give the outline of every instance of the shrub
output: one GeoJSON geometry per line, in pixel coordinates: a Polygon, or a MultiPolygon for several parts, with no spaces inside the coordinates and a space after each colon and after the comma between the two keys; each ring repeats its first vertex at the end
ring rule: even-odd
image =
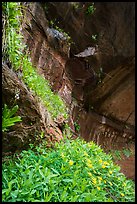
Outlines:
{"type": "Polygon", "coordinates": [[[18,108],[18,105],[15,105],[13,108],[9,109],[5,103],[3,108],[2,115],[2,130],[3,132],[8,130],[7,128],[11,127],[12,126],[17,122],[23,121],[22,120],[20,116],[14,116],[13,118],[13,115],[17,112],[18,108]]]}
{"type": "Polygon", "coordinates": [[[92,4],[88,6],[86,13],[86,14],[90,15],[88,14],[93,14],[95,12],[96,8],[94,7],[94,3],[92,3],[92,4]]]}
{"type": "Polygon", "coordinates": [[[66,120],[68,116],[65,105],[62,99],[56,94],[52,91],[49,83],[43,76],[39,75],[34,67],[33,67],[31,62],[30,61],[28,56],[26,55],[25,55],[22,61],[24,63],[22,64],[23,70],[23,79],[24,81],[27,85],[33,92],[34,94],[38,96],[41,101],[42,101],[49,112],[52,116],[53,118],[57,118],[59,116],[57,115],[62,115],[66,120]]]}
{"type": "Polygon", "coordinates": [[[54,149],[46,149],[44,145],[40,145],[39,147],[33,147],[27,151],[22,151],[21,155],[18,155],[17,159],[12,160],[10,159],[3,164],[2,173],[2,199],[4,203],[6,201],[11,202],[15,202],[19,201],[24,202],[38,202],[36,201],[45,202],[100,202],[132,202],[135,200],[134,191],[134,183],[126,178],[120,171],[120,167],[114,164],[112,161],[111,155],[104,153],[103,150],[92,142],[88,143],[78,138],[75,140],[66,140],[60,143],[56,143],[54,149]]]}

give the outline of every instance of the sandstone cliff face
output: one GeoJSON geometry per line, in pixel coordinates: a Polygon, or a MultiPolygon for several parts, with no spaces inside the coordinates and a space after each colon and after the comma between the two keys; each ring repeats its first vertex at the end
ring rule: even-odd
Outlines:
{"type": "MultiPolygon", "coordinates": [[[[60,26],[67,32],[69,32],[72,38],[75,43],[72,47],[73,54],[75,54],[82,51],[89,46],[98,45],[98,56],[96,56],[96,64],[101,66],[106,70],[104,71],[110,70],[117,67],[117,65],[134,56],[135,52],[135,2],[125,2],[127,3],[119,2],[105,2],[101,3],[97,2],[94,3],[95,10],[93,14],[87,14],[87,10],[91,3],[89,2],[82,3],[82,2],[78,3],[78,7],[75,7],[72,2],[68,2],[65,4],[62,2],[52,2],[48,4],[48,19],[55,19],[60,21],[60,26]],[[92,39],[92,35],[97,35],[97,40],[92,39]]],[[[91,57],[90,63],[93,64],[93,60],[91,57]]]]}
{"type": "MultiPolygon", "coordinates": [[[[73,119],[78,121],[85,111],[89,118],[93,110],[100,114],[98,122],[102,123],[102,114],[109,119],[124,126],[128,125],[128,130],[124,129],[131,134],[133,134],[132,138],[134,138],[134,112],[135,108],[134,93],[134,3],[129,2],[125,4],[121,2],[118,7],[116,3],[94,3],[95,10],[93,14],[87,14],[87,10],[91,3],[78,3],[77,8],[73,3],[69,2],[65,4],[62,2],[51,2],[44,4],[37,3],[27,4],[30,10],[26,15],[27,22],[24,20],[22,31],[30,51],[33,64],[37,67],[38,71],[42,74],[50,81],[53,90],[59,93],[64,99],[69,108],[72,103],[72,96],[76,99],[78,105],[74,105],[74,111],[72,106],[71,109],[71,115],[73,119]],[[54,29],[49,27],[49,23],[47,19],[53,20],[55,19],[60,22],[59,26],[69,33],[75,43],[71,43],[70,52],[70,56],[68,56],[69,48],[67,41],[63,38],[59,32],[54,29]],[[95,49],[91,56],[85,57],[78,57],[78,53],[90,47],[95,49]],[[78,109],[83,110],[82,115],[74,112],[78,109]],[[97,39],[95,40],[91,39],[92,34],[97,34],[97,39]],[[102,66],[102,72],[99,72],[102,66]],[[47,10],[44,11],[45,6],[47,10]]],[[[85,138],[85,132],[83,131],[87,125],[85,121],[80,123],[81,129],[81,135],[85,138]]],[[[92,129],[92,124],[91,126],[88,121],[89,129],[92,129]]],[[[113,124],[111,128],[115,128],[118,126],[113,124]]],[[[94,139],[94,133],[93,133],[90,139],[94,139]]],[[[123,131],[123,129],[118,128],[119,131],[123,131]]],[[[111,125],[106,121],[106,125],[111,125]]]]}
{"type": "MultiPolygon", "coordinates": [[[[134,90],[135,90],[134,83],[134,57],[135,53],[134,42],[134,2],[129,2],[125,3],[107,2],[102,3],[96,2],[94,5],[96,9],[93,14],[86,14],[88,8],[91,4],[89,2],[85,3],[79,2],[76,7],[73,2],[58,2],[36,3],[25,3],[29,11],[24,14],[24,18],[22,26],[22,31],[25,41],[28,46],[31,57],[32,63],[36,66],[39,73],[49,80],[53,90],[59,93],[70,110],[70,125],[75,133],[74,121],[80,125],[80,135],[88,141],[92,140],[106,149],[127,147],[130,142],[134,142],[134,113],[135,109],[134,90]],[[66,38],[57,30],[50,27],[49,20],[55,20],[60,23],[57,25],[62,28],[65,32],[69,32],[73,42],[70,47],[66,38]],[[96,49],[91,55],[86,57],[78,57],[78,54],[88,48],[96,49]],[[91,37],[97,35],[96,41],[91,37]],[[99,71],[101,67],[103,72],[99,71]]],[[[55,131],[50,129],[46,131],[51,133],[55,131]]],[[[57,137],[62,135],[59,129],[57,137]]]]}
{"type": "MultiPolygon", "coordinates": [[[[83,78],[84,83],[81,88],[80,86],[75,87],[75,92],[81,92],[79,97],[83,97],[85,106],[89,109],[93,106],[97,112],[124,122],[125,121],[134,126],[134,112],[135,108],[134,91],[134,72],[135,64],[134,66],[135,46],[135,4],[132,2],[122,3],[124,2],[115,3],[117,2],[102,2],[104,3],[94,2],[95,12],[87,14],[88,7],[93,4],[87,2],[74,4],[74,2],[69,2],[65,4],[62,2],[57,3],[53,2],[47,4],[48,8],[48,13],[47,15],[49,19],[55,19],[60,22],[60,27],[70,34],[74,42],[71,46],[71,55],[69,61],[69,70],[73,70],[75,79],[73,81],[79,77],[83,71],[79,63],[75,64],[72,56],[75,55],[89,47],[97,47],[95,54],[84,58],[89,63],[89,71],[84,73],[83,78]],[[103,80],[95,89],[96,80],[99,80],[101,74],[102,74],[103,80]],[[91,38],[91,35],[97,35],[96,41],[91,38]],[[74,74],[76,69],[82,70],[78,73],[74,74]],[[93,69],[97,73],[93,78],[93,69]],[[104,71],[101,73],[100,68],[104,71]]],[[[66,63],[67,67],[68,63],[66,63]]]]}

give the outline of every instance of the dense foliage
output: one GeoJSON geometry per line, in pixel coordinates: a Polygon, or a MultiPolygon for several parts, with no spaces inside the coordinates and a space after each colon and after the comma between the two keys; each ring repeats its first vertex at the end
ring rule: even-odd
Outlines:
{"type": "Polygon", "coordinates": [[[68,116],[66,110],[65,104],[64,103],[60,97],[52,91],[49,83],[45,78],[37,73],[37,71],[33,66],[29,57],[25,50],[27,50],[26,45],[22,42],[23,37],[20,31],[21,25],[20,27],[21,21],[21,9],[26,9],[21,6],[20,6],[19,2],[3,2],[3,18],[5,23],[2,23],[6,26],[3,29],[3,56],[7,56],[7,53],[11,64],[14,70],[21,70],[22,74],[22,78],[27,85],[35,95],[37,95],[44,104],[49,112],[50,112],[53,118],[59,117],[57,115],[61,115],[65,118],[69,117],[68,116]]]}
{"type": "Polygon", "coordinates": [[[2,115],[2,130],[3,132],[8,130],[9,127],[13,126],[16,122],[20,122],[21,121],[21,117],[19,116],[15,116],[13,115],[17,112],[18,108],[18,105],[16,105],[12,108],[10,110],[6,104],[5,103],[3,108],[2,115]]]}
{"type": "Polygon", "coordinates": [[[14,160],[9,159],[3,164],[2,173],[2,200],[12,202],[20,201],[25,202],[34,202],[38,201],[49,202],[94,202],[100,201],[101,202],[117,202],[121,201],[126,202],[134,201],[134,185],[132,181],[127,179],[123,174],[119,172],[120,167],[115,165],[112,161],[111,155],[104,153],[103,150],[92,142],[88,143],[78,138],[79,139],[62,141],[60,144],[56,143],[54,149],[46,149],[44,145],[34,148],[32,144],[30,150],[24,151],[14,160]]]}

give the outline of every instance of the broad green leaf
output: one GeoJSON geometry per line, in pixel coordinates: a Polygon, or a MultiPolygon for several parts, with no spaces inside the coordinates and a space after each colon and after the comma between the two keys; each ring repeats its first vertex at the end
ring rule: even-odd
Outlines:
{"type": "Polygon", "coordinates": [[[55,173],[59,175],[61,174],[56,170],[57,169],[51,168],[53,171],[55,173]]]}
{"type": "Polygon", "coordinates": [[[44,199],[45,202],[49,202],[51,200],[53,193],[52,191],[50,194],[47,193],[45,198],[44,199]]]}
{"type": "Polygon", "coordinates": [[[64,179],[61,181],[67,182],[65,183],[69,183],[73,181],[73,179],[64,179]]]}
{"type": "Polygon", "coordinates": [[[8,191],[9,193],[9,189],[2,189],[2,194],[6,194],[4,193],[8,194],[6,192],[8,191]]]}
{"type": "Polygon", "coordinates": [[[36,191],[34,188],[30,193],[31,195],[35,193],[36,191]]]}
{"type": "Polygon", "coordinates": [[[12,198],[16,198],[18,196],[19,192],[19,190],[16,190],[12,192],[11,193],[12,198]]]}
{"type": "Polygon", "coordinates": [[[42,171],[41,170],[40,168],[39,171],[39,172],[43,179],[44,177],[45,179],[45,177],[42,171]]]}

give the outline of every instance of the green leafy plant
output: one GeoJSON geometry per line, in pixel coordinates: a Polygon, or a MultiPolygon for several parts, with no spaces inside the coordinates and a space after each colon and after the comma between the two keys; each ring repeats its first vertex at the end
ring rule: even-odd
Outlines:
{"type": "Polygon", "coordinates": [[[102,67],[100,67],[96,73],[96,75],[98,79],[97,84],[104,83],[103,80],[105,76],[109,76],[107,77],[111,78],[113,77],[109,74],[105,72],[104,72],[102,67]]]}
{"type": "Polygon", "coordinates": [[[71,2],[71,3],[73,7],[73,8],[77,10],[79,7],[79,3],[77,2],[71,2]]]}
{"type": "Polygon", "coordinates": [[[112,156],[114,160],[121,160],[123,155],[127,157],[131,157],[129,156],[133,155],[132,151],[129,149],[124,148],[123,150],[111,150],[110,153],[112,156]]]}
{"type": "Polygon", "coordinates": [[[94,3],[93,3],[89,6],[88,7],[86,13],[86,14],[90,15],[88,14],[93,14],[95,12],[96,8],[94,7],[94,3]]]}
{"type": "Polygon", "coordinates": [[[72,39],[68,33],[63,30],[63,29],[56,25],[55,21],[51,20],[49,22],[50,27],[51,27],[57,30],[64,35],[64,36],[67,40],[69,44],[72,44],[73,43],[72,39]]]}
{"type": "Polygon", "coordinates": [[[42,76],[38,74],[36,70],[32,65],[28,57],[29,56],[24,56],[23,60],[23,79],[24,81],[33,92],[40,98],[51,114],[53,118],[55,118],[59,115],[61,115],[65,118],[67,119],[68,116],[67,113],[64,102],[62,100],[59,96],[59,95],[53,93],[50,86],[49,82],[42,76]]]}
{"type": "Polygon", "coordinates": [[[115,150],[114,153],[117,159],[120,160],[121,160],[121,151],[117,150],[115,150]]]}
{"type": "Polygon", "coordinates": [[[47,14],[48,14],[49,11],[48,8],[49,10],[48,6],[48,2],[45,2],[44,5],[44,9],[47,14]]]}
{"type": "Polygon", "coordinates": [[[2,130],[3,132],[8,130],[8,128],[12,126],[17,122],[23,121],[22,120],[20,116],[14,116],[14,115],[17,111],[19,107],[18,106],[18,105],[15,106],[11,109],[8,108],[6,104],[5,103],[3,108],[2,115],[2,130]]]}
{"type": "Polygon", "coordinates": [[[121,156],[121,151],[119,150],[111,150],[110,152],[112,156],[113,159],[116,160],[121,160],[122,159],[121,156]]]}
{"type": "Polygon", "coordinates": [[[74,122],[74,124],[76,132],[79,132],[80,128],[79,124],[76,122],[74,122]]]}
{"type": "Polygon", "coordinates": [[[22,152],[16,159],[12,160],[9,159],[3,163],[2,170],[2,201],[5,202],[78,202],[135,202],[134,183],[126,178],[120,171],[120,167],[113,163],[111,155],[104,153],[102,149],[93,142],[88,143],[78,137],[76,140],[64,139],[66,140],[59,143],[55,143],[54,149],[46,149],[44,145],[42,145],[36,147],[32,146],[33,150],[31,149],[22,152]]]}
{"type": "MultiPolygon", "coordinates": [[[[20,61],[23,57],[23,49],[26,47],[25,44],[22,44],[22,35],[19,34],[20,24],[21,18],[22,16],[20,6],[18,1],[18,3],[14,2],[2,2],[3,8],[3,12],[5,15],[5,25],[4,29],[5,31],[3,35],[3,46],[5,46],[5,48],[3,51],[7,53],[10,61],[14,67],[15,71],[16,70],[20,68],[20,61]]],[[[5,54],[4,52],[3,54],[5,54]]]]}
{"type": "Polygon", "coordinates": [[[123,149],[122,153],[123,151],[123,153],[126,157],[130,157],[132,154],[131,150],[129,149],[123,149]]]}
{"type": "Polygon", "coordinates": [[[91,35],[92,40],[96,41],[97,39],[97,34],[93,35],[91,35]]]}
{"type": "Polygon", "coordinates": [[[97,72],[96,73],[97,78],[98,76],[98,80],[97,84],[103,83],[102,82],[102,81],[104,77],[104,72],[102,67],[101,66],[97,72]]]}

